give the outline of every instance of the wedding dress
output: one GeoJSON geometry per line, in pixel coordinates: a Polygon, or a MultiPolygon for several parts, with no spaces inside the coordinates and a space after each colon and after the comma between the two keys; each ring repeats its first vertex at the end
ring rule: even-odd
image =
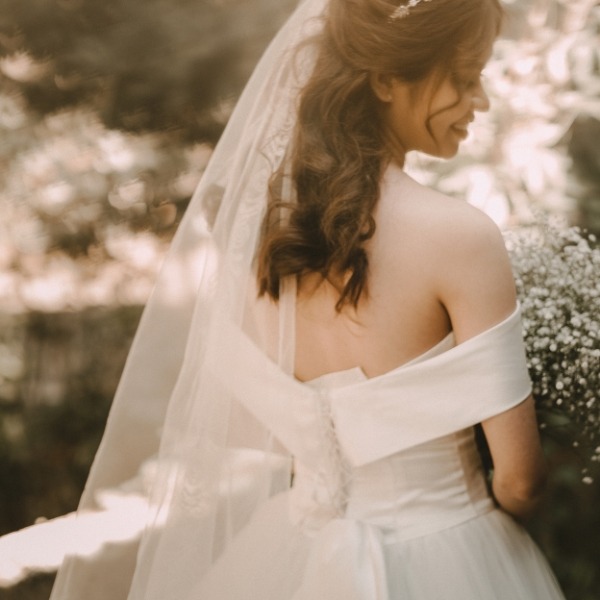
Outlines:
{"type": "MultiPolygon", "coordinates": [[[[257,297],[254,259],[266,207],[271,173],[286,162],[294,129],[296,101],[314,66],[316,48],[308,42],[322,30],[328,0],[303,0],[259,63],[234,112],[181,223],[138,329],[78,511],[85,518],[104,510],[107,498],[125,497],[142,487],[148,491],[145,509],[140,504],[135,517],[146,525],[138,539],[111,540],[100,549],[74,545],[58,574],[51,600],[536,600],[560,600],[562,596],[541,554],[519,525],[495,507],[488,494],[472,435],[472,425],[523,402],[530,392],[518,310],[503,322],[458,346],[451,335],[420,358],[371,380],[358,369],[326,375],[306,384],[293,378],[296,282],[283,280],[278,303],[257,297]]],[[[285,177],[281,194],[293,203],[295,193],[285,177]]]]}
{"type": "MultiPolygon", "coordinates": [[[[266,401],[250,367],[226,385],[275,433],[294,454],[293,487],[273,496],[220,557],[208,579],[189,597],[216,600],[310,600],[314,599],[343,600],[556,600],[564,598],[542,554],[521,526],[492,503],[486,484],[471,425],[516,405],[530,393],[522,356],[520,315],[518,308],[506,321],[455,347],[452,333],[421,357],[380,376],[368,380],[359,368],[330,373],[302,385],[284,375],[273,365],[272,376],[280,390],[266,401]]],[[[256,352],[248,343],[245,352],[256,352]]]]}

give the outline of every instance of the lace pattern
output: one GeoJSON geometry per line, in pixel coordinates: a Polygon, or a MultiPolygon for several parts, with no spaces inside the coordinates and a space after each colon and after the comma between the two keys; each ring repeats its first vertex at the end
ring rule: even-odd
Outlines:
{"type": "Polygon", "coordinates": [[[310,470],[300,463],[296,463],[294,482],[291,498],[291,506],[292,520],[306,529],[317,529],[332,519],[345,517],[352,480],[352,469],[342,453],[337,436],[331,410],[331,401],[327,390],[323,389],[316,396],[319,429],[315,432],[321,458],[317,469],[310,470]]]}

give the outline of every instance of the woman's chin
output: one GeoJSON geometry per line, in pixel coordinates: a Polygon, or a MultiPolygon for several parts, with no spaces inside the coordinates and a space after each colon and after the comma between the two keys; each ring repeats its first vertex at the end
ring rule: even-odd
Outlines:
{"type": "Polygon", "coordinates": [[[439,158],[448,159],[453,158],[458,152],[460,145],[468,136],[468,130],[465,128],[459,128],[451,127],[448,134],[442,142],[438,144],[437,152],[433,154],[439,158]]]}
{"type": "Polygon", "coordinates": [[[446,144],[440,147],[430,150],[423,150],[423,152],[427,154],[436,158],[445,159],[450,159],[455,157],[458,152],[459,148],[458,142],[453,144],[446,144]]]}

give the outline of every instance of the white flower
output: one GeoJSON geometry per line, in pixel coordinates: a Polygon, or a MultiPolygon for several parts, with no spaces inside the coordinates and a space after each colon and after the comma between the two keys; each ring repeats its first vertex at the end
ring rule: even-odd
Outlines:
{"type": "Polygon", "coordinates": [[[528,364],[541,427],[546,431],[553,429],[548,417],[557,411],[570,422],[574,441],[582,448],[588,448],[590,460],[600,460],[600,402],[595,402],[600,393],[600,324],[597,317],[600,311],[600,249],[591,246],[592,238],[585,238],[578,228],[560,228],[544,223],[536,228],[523,228],[507,235],[507,242],[513,263],[517,288],[522,310],[524,335],[528,357],[528,364]]]}

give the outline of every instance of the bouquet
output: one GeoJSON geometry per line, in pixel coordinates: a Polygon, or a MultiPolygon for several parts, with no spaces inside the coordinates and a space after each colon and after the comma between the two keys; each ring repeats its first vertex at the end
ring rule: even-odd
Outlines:
{"type": "MultiPolygon", "coordinates": [[[[585,460],[600,461],[600,250],[593,235],[586,236],[576,227],[564,228],[545,222],[534,227],[521,227],[507,234],[506,239],[514,270],[518,296],[521,304],[528,365],[541,429],[549,431],[563,430],[583,452],[585,460]]],[[[590,477],[584,477],[584,482],[591,482],[590,477]]]]}

